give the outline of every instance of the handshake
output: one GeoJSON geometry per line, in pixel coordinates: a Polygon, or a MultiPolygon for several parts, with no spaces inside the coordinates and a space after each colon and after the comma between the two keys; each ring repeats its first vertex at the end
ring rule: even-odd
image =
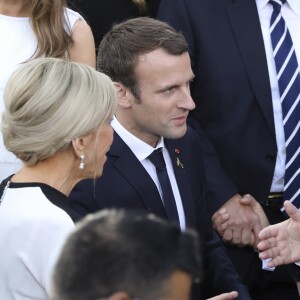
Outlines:
{"type": "Polygon", "coordinates": [[[256,251],[260,251],[259,257],[262,259],[270,259],[267,264],[268,267],[275,267],[279,265],[292,263],[300,261],[300,211],[289,201],[284,201],[284,209],[290,218],[283,222],[274,225],[270,225],[267,217],[261,205],[250,195],[241,196],[236,194],[226,202],[212,217],[213,227],[223,239],[223,241],[231,243],[241,247],[246,246],[250,246],[256,251]]]}
{"type": "Polygon", "coordinates": [[[261,230],[269,225],[268,219],[261,205],[249,194],[243,196],[243,197],[237,194],[228,200],[212,217],[213,227],[215,229],[225,242],[229,242],[238,246],[249,246],[257,250],[257,246],[260,240],[258,236],[261,230]]]}

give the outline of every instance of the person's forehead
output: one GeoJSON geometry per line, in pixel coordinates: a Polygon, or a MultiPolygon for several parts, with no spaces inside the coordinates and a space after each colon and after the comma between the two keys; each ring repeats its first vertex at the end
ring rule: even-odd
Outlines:
{"type": "Polygon", "coordinates": [[[187,51],[182,53],[183,54],[176,55],[168,53],[167,51],[162,48],[159,48],[152,51],[138,55],[137,57],[136,66],[143,65],[160,65],[162,64],[171,65],[175,63],[184,57],[188,60],[189,60],[189,55],[187,51]]]}
{"type": "Polygon", "coordinates": [[[193,75],[190,61],[189,54],[186,52],[180,55],[174,55],[166,53],[163,49],[158,49],[139,56],[137,63],[135,67],[135,74],[138,80],[146,80],[159,81],[163,79],[183,80],[183,81],[190,80],[193,75]]]}

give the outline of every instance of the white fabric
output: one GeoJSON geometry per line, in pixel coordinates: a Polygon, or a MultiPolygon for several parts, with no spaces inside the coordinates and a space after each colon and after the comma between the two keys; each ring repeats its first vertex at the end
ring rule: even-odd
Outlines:
{"type": "MultiPolygon", "coordinates": [[[[283,125],[281,104],[275,64],[270,34],[270,28],[269,30],[271,16],[273,9],[272,5],[267,2],[270,0],[256,0],[257,7],[262,30],[266,54],[272,93],[273,109],[275,124],[276,138],[278,151],[277,156],[275,170],[271,188],[271,192],[282,192],[284,189],[285,161],[286,157],[285,140],[283,125]]],[[[282,6],[281,11],[282,15],[289,30],[295,50],[298,62],[300,63],[300,0],[287,0],[287,3],[282,6]]]]}
{"type": "Polygon", "coordinates": [[[74,223],[66,212],[51,203],[44,195],[39,187],[26,187],[20,188],[7,189],[0,208],[0,300],[49,299],[52,270],[62,246],[67,236],[74,227],[74,223]]]}
{"type": "Polygon", "coordinates": [[[162,137],[155,148],[154,148],[133,135],[121,125],[119,121],[115,118],[111,121],[111,125],[116,132],[127,145],[131,150],[144,167],[156,185],[162,199],[162,190],[157,176],[155,167],[147,157],[156,149],[161,148],[163,149],[163,154],[166,164],[167,172],[169,177],[173,192],[177,208],[179,219],[180,226],[183,231],[186,227],[186,221],[182,201],[180,194],[175,176],[173,167],[171,159],[167,149],[164,145],[164,141],[162,137]]]}
{"type": "MultiPolygon", "coordinates": [[[[11,74],[19,67],[22,62],[24,62],[33,56],[37,47],[37,39],[30,25],[30,19],[26,17],[13,17],[2,15],[0,13],[0,94],[0,124],[2,117],[2,113],[5,109],[4,107],[3,92],[6,84],[11,74]]],[[[12,174],[16,173],[22,165],[21,161],[16,158],[13,154],[7,151],[3,143],[2,134],[0,130],[0,182],[5,178],[12,174]]],[[[65,13],[68,23],[70,32],[71,32],[77,20],[82,18],[79,14],[69,9],[65,9],[65,13]]]]}

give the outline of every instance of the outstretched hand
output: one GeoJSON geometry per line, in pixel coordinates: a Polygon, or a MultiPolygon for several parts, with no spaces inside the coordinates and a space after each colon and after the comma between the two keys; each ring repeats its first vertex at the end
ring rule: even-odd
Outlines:
{"type": "Polygon", "coordinates": [[[268,267],[275,267],[279,265],[291,263],[300,261],[300,213],[294,205],[289,201],[285,201],[284,205],[286,212],[291,218],[281,223],[269,226],[261,231],[259,234],[261,241],[258,245],[258,249],[262,251],[258,256],[262,259],[272,258],[267,264],[268,267]]]}

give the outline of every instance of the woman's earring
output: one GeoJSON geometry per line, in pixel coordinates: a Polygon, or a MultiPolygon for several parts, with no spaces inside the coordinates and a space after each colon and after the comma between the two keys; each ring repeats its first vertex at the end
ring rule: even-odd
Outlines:
{"type": "Polygon", "coordinates": [[[85,155],[83,154],[80,155],[80,160],[79,169],[82,170],[85,168],[85,162],[84,164],[85,155]]]}

